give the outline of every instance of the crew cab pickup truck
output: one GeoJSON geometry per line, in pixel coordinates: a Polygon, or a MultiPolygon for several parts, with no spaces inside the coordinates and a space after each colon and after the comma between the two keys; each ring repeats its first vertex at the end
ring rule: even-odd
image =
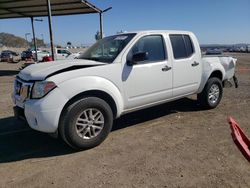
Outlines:
{"type": "Polygon", "coordinates": [[[182,98],[193,94],[197,94],[199,102],[208,109],[214,108],[220,103],[225,83],[234,78],[236,59],[231,57],[202,56],[197,38],[193,33],[184,31],[141,31],[119,34],[101,39],[76,59],[57,61],[50,63],[41,63],[29,66],[21,71],[17,76],[14,83],[13,101],[15,105],[14,110],[17,116],[23,115],[32,129],[48,133],[58,133],[69,146],[78,149],[92,148],[100,144],[107,136],[112,128],[113,120],[124,114],[182,98]]]}

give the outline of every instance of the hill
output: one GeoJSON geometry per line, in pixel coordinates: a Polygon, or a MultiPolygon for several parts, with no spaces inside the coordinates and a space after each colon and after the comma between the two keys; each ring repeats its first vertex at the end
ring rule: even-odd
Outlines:
{"type": "Polygon", "coordinates": [[[3,33],[0,33],[0,44],[1,46],[14,47],[19,47],[17,48],[23,47],[27,47],[28,45],[27,41],[23,38],[13,35],[14,34],[5,33],[1,32],[3,33]]]}
{"type": "MultiPolygon", "coordinates": [[[[14,34],[6,33],[2,32],[1,34],[0,32],[0,46],[12,47],[21,48],[26,48],[30,46],[33,46],[33,40],[32,38],[32,42],[28,42],[23,38],[18,36],[12,35],[14,34]]],[[[40,39],[36,38],[38,48],[39,47],[45,47],[46,45],[42,39],[40,39]]]]}

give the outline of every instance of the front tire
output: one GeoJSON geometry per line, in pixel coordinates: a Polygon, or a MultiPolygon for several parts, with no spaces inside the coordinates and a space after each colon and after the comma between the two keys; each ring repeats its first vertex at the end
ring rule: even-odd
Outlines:
{"type": "Polygon", "coordinates": [[[212,109],[217,107],[221,100],[223,92],[222,82],[219,78],[213,77],[211,78],[209,78],[203,90],[200,94],[197,95],[198,101],[207,109],[212,109]]]}
{"type": "Polygon", "coordinates": [[[81,99],[70,105],[62,115],[59,127],[59,132],[64,141],[70,146],[74,148],[79,150],[92,148],[98,145],[103,142],[108,135],[111,130],[113,122],[113,114],[111,109],[109,105],[103,100],[99,98],[93,97],[85,97],[87,98],[81,99]]]}

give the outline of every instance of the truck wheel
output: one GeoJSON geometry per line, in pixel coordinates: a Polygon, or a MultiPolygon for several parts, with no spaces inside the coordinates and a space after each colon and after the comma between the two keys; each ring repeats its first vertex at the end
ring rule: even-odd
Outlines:
{"type": "Polygon", "coordinates": [[[199,102],[207,109],[212,109],[216,107],[220,102],[222,97],[223,91],[222,83],[221,80],[215,77],[211,78],[209,78],[203,90],[197,97],[199,102]]]}
{"type": "Polygon", "coordinates": [[[92,148],[98,145],[103,142],[108,135],[112,127],[113,121],[113,114],[111,109],[109,105],[103,100],[99,98],[93,97],[88,97],[83,99],[79,100],[68,107],[65,112],[62,116],[59,127],[59,132],[64,141],[69,145],[75,149],[87,149],[92,148]]]}

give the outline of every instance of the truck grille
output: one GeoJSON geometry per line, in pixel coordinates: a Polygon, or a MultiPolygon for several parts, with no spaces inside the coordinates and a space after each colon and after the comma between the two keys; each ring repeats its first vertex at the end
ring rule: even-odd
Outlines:
{"type": "Polygon", "coordinates": [[[24,82],[18,79],[16,79],[14,85],[14,91],[15,95],[17,95],[19,97],[20,101],[24,101],[29,98],[30,98],[30,94],[33,83],[28,82],[24,82]]]}

